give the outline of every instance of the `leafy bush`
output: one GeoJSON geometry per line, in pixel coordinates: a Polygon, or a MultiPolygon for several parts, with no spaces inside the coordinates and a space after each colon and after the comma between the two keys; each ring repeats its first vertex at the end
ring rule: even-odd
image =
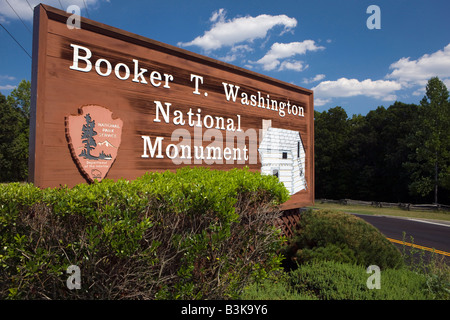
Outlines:
{"type": "Polygon", "coordinates": [[[281,257],[277,252],[281,241],[280,231],[273,226],[279,215],[277,205],[287,200],[288,192],[275,178],[246,170],[216,171],[199,168],[194,169],[184,168],[175,172],[149,173],[133,181],[120,180],[116,182],[105,180],[100,183],[78,185],[73,188],[38,189],[30,184],[4,184],[0,186],[0,298],[27,299],[220,299],[237,297],[250,280],[264,279],[270,272],[279,268],[281,257]],[[66,269],[71,265],[77,265],[81,271],[81,290],[68,290],[66,269]]]}
{"type": "Polygon", "coordinates": [[[332,261],[312,261],[291,272],[290,277],[290,284],[294,291],[312,295],[322,300],[402,300],[409,299],[413,300],[432,299],[426,290],[426,277],[403,268],[399,269],[390,269],[382,270],[380,274],[380,289],[369,289],[367,286],[367,281],[371,274],[366,273],[366,267],[332,261]]]}
{"type": "Polygon", "coordinates": [[[370,265],[376,265],[383,269],[388,268],[396,268],[403,265],[403,260],[400,251],[383,236],[376,228],[359,218],[349,214],[328,210],[321,210],[317,211],[309,210],[303,213],[299,222],[297,231],[291,242],[285,249],[285,254],[287,259],[286,266],[293,268],[298,263],[304,263],[314,260],[328,260],[361,265],[367,267],[370,265]]]}
{"type": "MultiPolygon", "coordinates": [[[[427,279],[427,291],[437,300],[450,300],[450,266],[444,255],[433,252],[425,259],[426,252],[422,249],[419,249],[413,246],[406,246],[404,243],[402,250],[402,254],[406,264],[411,271],[424,275],[427,279]]],[[[409,242],[413,244],[414,240],[411,235],[409,242]]],[[[407,234],[403,233],[403,241],[406,242],[405,235],[407,234]]]]}
{"type": "Polygon", "coordinates": [[[246,287],[240,297],[243,300],[318,300],[318,298],[307,292],[300,292],[296,291],[291,284],[290,273],[282,271],[275,273],[273,277],[266,278],[259,282],[253,282],[246,287]]]}
{"type": "Polygon", "coordinates": [[[428,265],[426,271],[424,272],[427,278],[427,282],[428,292],[434,296],[434,299],[441,300],[450,300],[450,265],[447,264],[443,255],[441,259],[437,258],[432,258],[432,261],[428,265]]]}
{"type": "Polygon", "coordinates": [[[372,274],[366,272],[366,267],[333,261],[324,261],[314,260],[299,266],[298,269],[283,273],[276,278],[265,279],[260,283],[252,283],[242,294],[241,299],[260,300],[277,300],[281,299],[298,300],[427,300],[434,299],[435,295],[427,289],[428,283],[426,275],[411,271],[406,268],[381,270],[380,275],[380,289],[368,289],[367,284],[368,279],[372,274]]]}

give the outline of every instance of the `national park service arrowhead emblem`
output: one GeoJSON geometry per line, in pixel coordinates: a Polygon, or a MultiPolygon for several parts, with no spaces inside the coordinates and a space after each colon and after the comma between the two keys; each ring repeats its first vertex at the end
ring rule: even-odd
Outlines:
{"type": "Polygon", "coordinates": [[[87,105],[80,108],[78,115],[72,115],[66,116],[65,122],[66,128],[66,137],[74,160],[80,170],[90,182],[99,181],[105,178],[108,172],[116,159],[121,140],[123,122],[120,118],[113,119],[111,111],[104,107],[96,105],[87,105]]]}

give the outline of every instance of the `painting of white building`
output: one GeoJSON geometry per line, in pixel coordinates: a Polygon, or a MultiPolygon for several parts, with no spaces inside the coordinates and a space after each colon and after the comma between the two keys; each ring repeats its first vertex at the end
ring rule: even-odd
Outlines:
{"type": "Polygon", "coordinates": [[[271,120],[263,120],[262,138],[258,149],[261,160],[261,173],[266,174],[275,175],[285,186],[292,195],[302,190],[307,188],[305,173],[305,152],[300,133],[296,131],[271,127],[271,120]]]}

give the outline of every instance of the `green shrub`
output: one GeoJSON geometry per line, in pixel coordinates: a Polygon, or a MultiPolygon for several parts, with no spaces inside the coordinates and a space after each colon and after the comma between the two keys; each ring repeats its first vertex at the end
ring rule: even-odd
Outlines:
{"type": "Polygon", "coordinates": [[[450,265],[446,261],[444,256],[439,257],[433,256],[424,273],[427,278],[427,282],[428,292],[433,295],[435,300],[450,300],[450,265]]]}
{"type": "Polygon", "coordinates": [[[424,275],[411,271],[406,268],[381,270],[380,275],[380,289],[368,289],[367,282],[372,274],[367,272],[365,267],[352,264],[330,261],[324,261],[314,260],[299,266],[298,269],[282,273],[276,278],[266,279],[259,283],[253,283],[246,288],[241,297],[242,299],[257,300],[371,300],[427,300],[434,299],[435,295],[428,288],[428,278],[424,275]]]}
{"type": "Polygon", "coordinates": [[[410,271],[405,268],[397,269],[388,269],[380,271],[380,289],[369,289],[367,286],[367,281],[371,274],[366,272],[366,267],[332,261],[325,261],[321,262],[316,260],[301,266],[290,273],[290,285],[295,292],[312,295],[322,300],[417,300],[430,299],[433,297],[426,291],[426,277],[420,274],[410,271]]]}
{"type": "MultiPolygon", "coordinates": [[[[407,246],[404,244],[402,248],[402,254],[406,264],[411,271],[422,274],[427,277],[427,291],[437,300],[450,300],[450,266],[445,256],[434,252],[425,259],[426,254],[425,250],[416,248],[413,246],[407,246]]],[[[411,235],[409,242],[413,244],[414,240],[411,235]]],[[[402,238],[405,242],[405,233],[402,238]]]]}
{"type": "Polygon", "coordinates": [[[282,258],[277,252],[281,243],[279,230],[272,226],[279,215],[277,205],[287,200],[288,192],[276,178],[244,170],[217,171],[200,168],[184,168],[175,172],[149,173],[133,181],[120,180],[116,182],[104,180],[100,183],[78,185],[73,188],[38,189],[30,184],[0,184],[0,298],[29,299],[210,299],[237,297],[250,280],[263,279],[274,270],[278,269],[282,258]],[[69,290],[66,286],[68,265],[77,265],[81,271],[81,290],[69,290]]]}
{"type": "Polygon", "coordinates": [[[392,244],[374,227],[363,220],[352,215],[336,211],[322,210],[315,211],[309,210],[303,213],[301,217],[294,237],[284,251],[287,259],[286,264],[291,267],[298,263],[304,263],[314,260],[327,260],[358,264],[366,267],[370,265],[376,265],[383,269],[388,268],[396,268],[403,265],[403,260],[400,251],[392,244]]]}
{"type": "Polygon", "coordinates": [[[317,297],[307,292],[300,292],[295,290],[292,285],[289,277],[289,273],[283,272],[276,273],[276,276],[265,279],[259,282],[254,282],[250,284],[245,289],[239,299],[246,300],[318,300],[317,297]]]}

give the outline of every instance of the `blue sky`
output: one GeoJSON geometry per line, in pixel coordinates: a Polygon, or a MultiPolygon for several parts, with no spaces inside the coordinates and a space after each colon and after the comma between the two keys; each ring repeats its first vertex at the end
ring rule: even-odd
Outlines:
{"type": "MultiPolygon", "coordinates": [[[[270,1],[236,0],[221,1],[215,0],[166,0],[162,1],[114,0],[42,0],[41,2],[66,10],[69,5],[79,5],[82,16],[156,40],[223,61],[303,87],[314,90],[316,110],[321,111],[337,106],[342,106],[350,116],[354,114],[364,114],[381,106],[388,107],[397,100],[407,103],[419,103],[424,94],[427,80],[433,76],[439,76],[450,89],[450,0],[339,0],[319,0],[311,1],[289,0],[270,1]],[[380,10],[380,29],[368,29],[366,21],[373,16],[374,11],[367,12],[369,5],[377,5],[380,10]]],[[[6,96],[23,79],[31,80],[31,59],[8,34],[4,29],[0,27],[0,92],[6,96]]],[[[40,1],[34,0],[0,0],[0,22],[31,55],[32,49],[32,9],[40,1]]]]}

